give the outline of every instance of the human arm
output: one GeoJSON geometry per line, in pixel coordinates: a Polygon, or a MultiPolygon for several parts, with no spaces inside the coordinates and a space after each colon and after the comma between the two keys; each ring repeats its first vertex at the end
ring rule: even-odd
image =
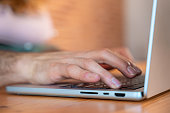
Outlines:
{"type": "Polygon", "coordinates": [[[1,51],[0,54],[1,54],[0,59],[0,86],[13,83],[21,83],[25,82],[35,84],[52,84],[60,81],[67,78],[71,78],[83,81],[84,82],[96,82],[100,80],[101,80],[106,83],[106,84],[112,88],[117,88],[121,87],[121,83],[108,71],[105,69],[100,65],[98,64],[107,64],[118,70],[125,76],[131,78],[141,74],[141,70],[137,67],[131,62],[123,57],[107,49],[101,49],[103,50],[98,50],[78,52],[55,52],[33,53],[21,53],[9,52],[1,51]]]}

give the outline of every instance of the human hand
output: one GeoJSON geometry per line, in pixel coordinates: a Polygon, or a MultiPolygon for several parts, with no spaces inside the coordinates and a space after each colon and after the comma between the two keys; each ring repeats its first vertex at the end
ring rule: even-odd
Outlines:
{"type": "Polygon", "coordinates": [[[52,84],[60,81],[67,78],[71,78],[83,81],[84,82],[96,82],[100,80],[101,80],[105,83],[110,87],[115,89],[121,87],[121,83],[108,71],[101,66],[100,64],[106,64],[114,68],[119,70],[123,75],[129,78],[132,78],[136,76],[141,74],[141,70],[131,62],[128,54],[124,51],[125,54],[122,56],[121,52],[112,52],[111,50],[107,49],[103,49],[101,50],[97,50],[81,52],[58,52],[36,53],[29,53],[23,54],[23,56],[18,64],[18,71],[19,75],[21,75],[31,83],[36,84],[52,84]],[[127,59],[124,58],[126,57],[127,59]]]}

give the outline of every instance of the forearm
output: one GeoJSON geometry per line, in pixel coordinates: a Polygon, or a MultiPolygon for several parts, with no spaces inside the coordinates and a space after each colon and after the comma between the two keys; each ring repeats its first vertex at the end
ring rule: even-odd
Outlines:
{"type": "Polygon", "coordinates": [[[96,82],[100,80],[101,80],[110,87],[113,88],[117,88],[121,87],[121,83],[108,71],[99,65],[100,63],[106,64],[117,69],[125,76],[129,78],[132,78],[136,76],[141,74],[142,72],[138,67],[127,59],[123,57],[119,56],[119,54],[107,49],[102,49],[104,50],[99,50],[80,52],[55,52],[33,53],[20,53],[0,51],[0,86],[9,84],[14,83],[21,83],[25,82],[35,84],[53,84],[67,78],[71,78],[79,80],[85,82],[96,82]]]}
{"type": "Polygon", "coordinates": [[[13,52],[4,51],[0,51],[0,86],[1,86],[13,83],[19,83],[26,82],[26,80],[19,75],[21,73],[18,73],[18,64],[21,57],[21,53],[13,52]]]}

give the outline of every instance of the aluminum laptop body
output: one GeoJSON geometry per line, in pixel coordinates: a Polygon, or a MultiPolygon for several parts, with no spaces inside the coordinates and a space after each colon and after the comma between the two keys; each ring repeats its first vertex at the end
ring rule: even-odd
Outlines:
{"type": "Polygon", "coordinates": [[[139,89],[133,90],[125,90],[103,89],[92,89],[70,88],[62,88],[59,84],[57,85],[45,85],[47,86],[41,85],[21,84],[15,85],[11,85],[6,87],[6,90],[8,93],[26,95],[34,95],[51,96],[72,97],[91,98],[106,99],[127,100],[139,101],[154,96],[170,89],[170,59],[169,61],[170,55],[170,5],[170,1],[168,0],[153,0],[153,5],[151,19],[150,28],[150,32],[148,48],[147,61],[145,77],[144,82],[144,87],[139,89]]]}

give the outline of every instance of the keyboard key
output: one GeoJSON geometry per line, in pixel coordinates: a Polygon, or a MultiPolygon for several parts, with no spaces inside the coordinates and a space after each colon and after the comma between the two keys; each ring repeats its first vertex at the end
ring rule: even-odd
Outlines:
{"type": "MultiPolygon", "coordinates": [[[[126,90],[130,90],[128,89],[132,90],[136,89],[141,88],[144,86],[144,76],[138,76],[132,79],[127,78],[123,77],[119,77],[118,79],[122,82],[122,87],[119,89],[126,90]]],[[[89,89],[112,89],[109,87],[104,83],[100,81],[101,82],[91,83],[87,83],[71,84],[67,84],[60,87],[64,88],[74,88],[89,89]]]]}

